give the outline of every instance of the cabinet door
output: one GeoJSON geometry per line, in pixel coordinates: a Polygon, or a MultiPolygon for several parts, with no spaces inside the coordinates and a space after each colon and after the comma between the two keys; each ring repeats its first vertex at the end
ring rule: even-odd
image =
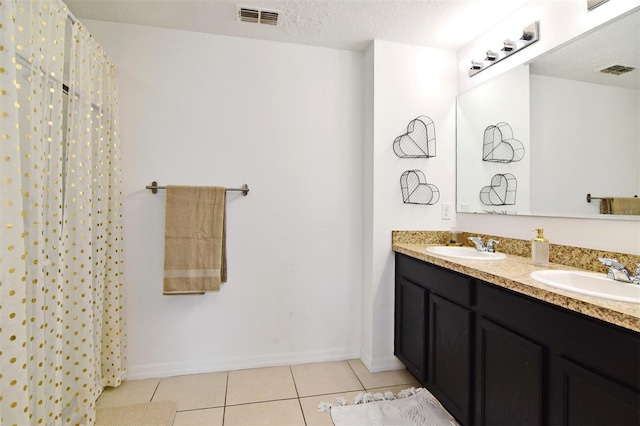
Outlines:
{"type": "Polygon", "coordinates": [[[472,315],[471,311],[434,294],[430,298],[430,346],[429,350],[430,368],[429,388],[455,418],[464,424],[470,423],[471,355],[472,315]]]}
{"type": "Polygon", "coordinates": [[[428,308],[428,292],[423,288],[401,277],[397,277],[395,292],[395,332],[394,353],[405,365],[410,372],[424,385],[427,379],[426,351],[427,339],[427,329],[426,325],[428,308]]]}
{"type": "Polygon", "coordinates": [[[478,343],[476,389],[476,423],[481,424],[510,425],[534,425],[543,423],[542,395],[543,357],[542,347],[481,317],[478,327],[478,343]]]}
{"type": "Polygon", "coordinates": [[[613,381],[594,373],[558,356],[554,356],[551,361],[550,400],[550,422],[554,424],[575,425],[640,425],[640,399],[637,393],[613,381]]]}

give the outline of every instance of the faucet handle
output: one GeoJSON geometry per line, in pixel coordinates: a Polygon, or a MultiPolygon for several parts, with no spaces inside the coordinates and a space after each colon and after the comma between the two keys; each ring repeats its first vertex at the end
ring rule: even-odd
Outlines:
{"type": "Polygon", "coordinates": [[[599,260],[606,266],[613,269],[620,271],[626,270],[625,266],[614,258],[615,259],[604,258],[600,258],[597,260],[599,260]]]}
{"type": "Polygon", "coordinates": [[[495,245],[496,245],[500,243],[500,241],[493,239],[489,239],[486,246],[488,252],[495,252],[495,245]]]}
{"type": "Polygon", "coordinates": [[[605,266],[611,268],[618,268],[621,266],[623,266],[616,260],[618,259],[602,258],[598,258],[599,261],[605,266]]]}
{"type": "MultiPolygon", "coordinates": [[[[628,282],[632,282],[636,280],[638,270],[636,270],[636,277],[632,277],[630,273],[623,264],[617,261],[617,259],[600,258],[598,260],[602,263],[609,268],[607,275],[608,277],[618,281],[628,282]]],[[[640,270],[640,264],[638,269],[640,270]]]]}
{"type": "Polygon", "coordinates": [[[635,274],[632,278],[632,283],[640,285],[640,264],[638,264],[635,274]]]}
{"type": "Polygon", "coordinates": [[[483,242],[481,238],[476,236],[477,237],[468,237],[468,240],[474,243],[475,246],[477,250],[481,251],[485,251],[486,249],[486,247],[483,242]]]}
{"type": "Polygon", "coordinates": [[[615,279],[614,277],[613,266],[614,262],[618,263],[616,259],[602,258],[598,258],[598,259],[602,264],[608,268],[607,271],[607,277],[611,279],[615,279]]]}

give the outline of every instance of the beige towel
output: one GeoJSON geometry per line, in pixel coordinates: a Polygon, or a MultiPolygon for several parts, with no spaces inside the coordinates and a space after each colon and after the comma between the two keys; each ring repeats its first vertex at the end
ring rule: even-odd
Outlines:
{"type": "Polygon", "coordinates": [[[205,187],[167,186],[166,197],[165,240],[163,295],[186,294],[201,294],[205,292],[218,291],[222,282],[226,282],[225,214],[225,187],[205,187]]]}
{"type": "Polygon", "coordinates": [[[612,214],[611,211],[611,206],[612,198],[602,198],[600,201],[600,213],[603,214],[612,214]]]}
{"type": "Polygon", "coordinates": [[[640,215],[640,198],[634,197],[615,197],[611,199],[611,214],[626,215],[640,215]]]}

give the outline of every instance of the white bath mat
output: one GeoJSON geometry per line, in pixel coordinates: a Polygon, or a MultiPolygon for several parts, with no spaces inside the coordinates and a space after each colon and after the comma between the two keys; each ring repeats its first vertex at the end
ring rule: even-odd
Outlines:
{"type": "Polygon", "coordinates": [[[338,398],[334,404],[322,403],[318,406],[319,411],[330,411],[333,422],[337,426],[417,426],[433,425],[444,426],[457,426],[458,424],[433,395],[424,388],[411,388],[400,392],[396,395],[390,392],[383,394],[362,393],[355,400],[353,405],[349,405],[344,398],[338,398]]]}

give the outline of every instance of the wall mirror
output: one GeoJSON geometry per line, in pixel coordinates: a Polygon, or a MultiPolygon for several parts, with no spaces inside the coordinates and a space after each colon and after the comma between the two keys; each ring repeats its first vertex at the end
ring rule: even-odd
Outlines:
{"type": "Polygon", "coordinates": [[[457,212],[477,213],[640,220],[640,215],[606,213],[607,202],[599,198],[640,196],[640,9],[615,19],[525,64],[508,71],[460,95],[457,107],[457,212]],[[587,202],[587,193],[594,198],[587,202]],[[629,70],[617,66],[633,68],[629,70]]]}

